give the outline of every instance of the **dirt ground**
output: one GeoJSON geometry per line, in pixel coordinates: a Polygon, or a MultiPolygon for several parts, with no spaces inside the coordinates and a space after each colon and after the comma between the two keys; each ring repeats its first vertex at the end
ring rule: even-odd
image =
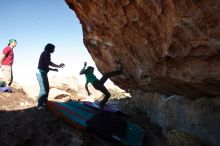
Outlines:
{"type": "MultiPolygon", "coordinates": [[[[72,127],[55,116],[50,111],[46,110],[37,110],[36,106],[36,102],[19,91],[12,93],[0,93],[0,146],[111,146],[115,146],[116,144],[106,141],[100,138],[94,134],[86,130],[80,130],[72,127]]],[[[163,142],[165,143],[161,134],[160,128],[150,122],[149,118],[141,114],[136,114],[130,116],[129,120],[134,122],[140,125],[146,130],[145,139],[142,146],[164,146],[163,142]]]]}

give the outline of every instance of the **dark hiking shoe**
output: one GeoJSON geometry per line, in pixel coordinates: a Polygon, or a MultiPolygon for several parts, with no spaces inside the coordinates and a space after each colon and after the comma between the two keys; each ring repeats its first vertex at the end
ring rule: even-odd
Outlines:
{"type": "Polygon", "coordinates": [[[36,107],[39,109],[37,110],[45,110],[46,108],[46,104],[44,104],[41,106],[36,107]]]}
{"type": "Polygon", "coordinates": [[[45,107],[44,106],[40,106],[39,108],[38,106],[38,110],[45,110],[45,107]]]}
{"type": "Polygon", "coordinates": [[[121,62],[122,61],[115,61],[116,64],[121,65],[117,68],[119,68],[118,71],[120,71],[121,74],[123,74],[123,66],[121,62]]]}
{"type": "Polygon", "coordinates": [[[121,74],[123,74],[123,66],[124,65],[120,64],[121,65],[119,71],[120,69],[121,74]]]}

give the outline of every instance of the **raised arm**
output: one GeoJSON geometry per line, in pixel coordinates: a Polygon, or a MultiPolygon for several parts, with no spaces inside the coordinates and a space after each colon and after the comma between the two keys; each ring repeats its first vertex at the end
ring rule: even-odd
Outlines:
{"type": "Polygon", "coordinates": [[[85,69],[87,65],[87,62],[84,62],[84,66],[81,70],[79,74],[81,75],[85,73],[85,69]]]}

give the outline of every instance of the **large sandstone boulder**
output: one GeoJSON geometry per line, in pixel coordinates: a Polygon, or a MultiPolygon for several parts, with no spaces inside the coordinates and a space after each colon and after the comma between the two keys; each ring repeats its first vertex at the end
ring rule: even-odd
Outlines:
{"type": "Polygon", "coordinates": [[[99,71],[103,73],[114,70],[117,66],[116,62],[120,62],[124,68],[124,74],[117,77],[111,78],[114,83],[123,89],[132,91],[132,98],[139,108],[147,113],[151,120],[159,124],[163,129],[174,128],[195,134],[203,140],[216,146],[220,144],[220,121],[219,117],[220,101],[220,32],[220,0],[88,0],[65,0],[71,9],[74,10],[82,25],[85,45],[94,60],[99,71]],[[148,95],[148,91],[162,93],[162,96],[148,95]],[[187,97],[196,98],[191,99],[187,97]]]}
{"type": "Polygon", "coordinates": [[[82,25],[84,37],[84,43],[101,73],[113,70],[116,66],[116,61],[119,61],[124,67],[125,72],[123,76],[112,78],[113,82],[124,89],[140,89],[144,91],[157,91],[167,95],[171,95],[176,94],[191,97],[199,97],[204,96],[208,97],[220,95],[220,38],[220,0],[138,0],[134,1],[128,0],[66,0],[67,4],[74,10],[82,25]]]}

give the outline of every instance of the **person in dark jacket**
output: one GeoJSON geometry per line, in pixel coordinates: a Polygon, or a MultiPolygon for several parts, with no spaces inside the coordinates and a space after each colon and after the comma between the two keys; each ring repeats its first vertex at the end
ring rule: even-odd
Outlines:
{"type": "Polygon", "coordinates": [[[40,89],[39,93],[38,104],[38,109],[44,109],[46,104],[49,92],[49,84],[48,77],[47,75],[49,71],[54,71],[58,72],[58,69],[56,68],[63,68],[65,65],[62,63],[58,65],[52,62],[51,59],[51,52],[52,54],[55,50],[55,46],[52,44],[48,43],[45,47],[44,51],[41,53],[38,64],[38,70],[36,74],[40,89]],[[55,68],[50,68],[49,66],[53,67],[55,68]]]}
{"type": "Polygon", "coordinates": [[[88,93],[89,97],[91,95],[90,91],[88,89],[88,83],[91,83],[95,89],[99,90],[100,91],[105,95],[103,99],[99,104],[100,108],[103,108],[110,97],[111,95],[104,85],[104,84],[107,80],[109,78],[114,76],[119,75],[123,73],[123,70],[122,65],[119,70],[114,70],[116,71],[109,72],[103,75],[101,79],[97,79],[97,77],[93,74],[94,70],[94,68],[90,66],[89,65],[86,69],[87,63],[88,62],[84,62],[84,66],[80,72],[80,76],[81,75],[85,74],[86,79],[85,88],[88,93]]]}

